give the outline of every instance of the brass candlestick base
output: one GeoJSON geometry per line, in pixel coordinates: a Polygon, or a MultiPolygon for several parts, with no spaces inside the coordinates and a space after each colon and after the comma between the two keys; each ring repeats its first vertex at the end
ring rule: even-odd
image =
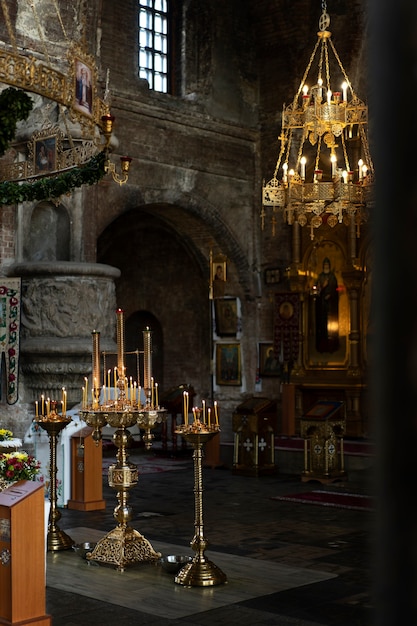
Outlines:
{"type": "Polygon", "coordinates": [[[209,426],[194,423],[190,426],[182,426],[175,432],[183,437],[191,444],[194,449],[193,454],[195,487],[194,485],[195,501],[195,534],[190,544],[192,548],[196,553],[192,561],[184,566],[178,573],[174,579],[175,583],[187,586],[199,586],[201,587],[219,585],[227,582],[227,577],[216,565],[205,557],[205,553],[208,543],[204,536],[203,525],[203,518],[202,495],[203,490],[202,477],[202,458],[203,454],[202,450],[205,443],[211,439],[219,430],[218,426],[209,426]]]}
{"type": "Polygon", "coordinates": [[[136,465],[128,461],[128,448],[130,444],[131,435],[128,429],[139,421],[138,411],[114,411],[106,412],[82,411],[81,415],[88,425],[100,429],[105,421],[109,426],[117,429],[113,435],[113,441],[117,447],[116,462],[109,467],[108,474],[108,482],[111,487],[117,490],[118,505],[114,509],[113,517],[118,521],[118,525],[96,544],[94,550],[86,555],[87,560],[92,560],[116,566],[119,571],[124,571],[125,567],[141,561],[150,561],[159,559],[162,555],[153,549],[149,541],[144,538],[140,533],[127,524],[132,518],[132,509],[128,502],[130,489],[138,483],[138,470],[136,465]]]}
{"type": "Polygon", "coordinates": [[[64,531],[60,529],[57,523],[61,516],[61,514],[57,507],[56,477],[57,473],[56,452],[59,433],[72,421],[70,417],[59,415],[53,411],[49,416],[35,420],[37,424],[47,432],[49,438],[50,448],[50,499],[51,507],[49,517],[47,539],[47,551],[57,551],[71,548],[74,542],[64,531]]]}

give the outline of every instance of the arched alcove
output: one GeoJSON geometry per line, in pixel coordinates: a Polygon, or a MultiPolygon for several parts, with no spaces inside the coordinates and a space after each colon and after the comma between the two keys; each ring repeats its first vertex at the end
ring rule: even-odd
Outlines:
{"type": "Polygon", "coordinates": [[[70,249],[71,231],[69,215],[66,209],[61,205],[56,206],[48,202],[42,202],[35,207],[32,213],[30,221],[30,226],[27,238],[24,242],[23,251],[24,260],[29,262],[54,261],[70,261],[70,249]]]}
{"type": "Polygon", "coordinates": [[[153,367],[155,378],[160,383],[161,393],[172,387],[185,383],[193,386],[197,393],[208,398],[211,383],[210,372],[211,353],[210,348],[210,311],[208,266],[204,266],[204,252],[196,246],[202,241],[195,229],[195,241],[181,231],[181,222],[176,228],[158,215],[138,209],[124,212],[103,231],[97,242],[97,260],[120,269],[121,275],[116,284],[117,305],[125,311],[126,325],[126,349],[136,349],[144,326],[148,325],[153,332],[153,367]]]}

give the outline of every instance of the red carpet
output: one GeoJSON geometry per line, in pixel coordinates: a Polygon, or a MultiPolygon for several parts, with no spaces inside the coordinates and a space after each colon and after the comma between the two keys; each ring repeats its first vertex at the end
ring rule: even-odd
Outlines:
{"type": "Polygon", "coordinates": [[[282,501],[333,507],[370,511],[374,509],[373,499],[369,496],[357,494],[335,492],[319,490],[314,491],[290,494],[285,496],[272,497],[272,499],[282,501]]]}

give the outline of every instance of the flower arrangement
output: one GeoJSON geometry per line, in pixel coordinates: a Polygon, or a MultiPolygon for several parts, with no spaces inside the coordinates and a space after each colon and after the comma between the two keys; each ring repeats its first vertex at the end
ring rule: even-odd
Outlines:
{"type": "Polygon", "coordinates": [[[9,441],[13,439],[13,434],[10,430],[2,428],[0,428],[0,442],[5,441],[9,441]]]}
{"type": "Polygon", "coordinates": [[[41,464],[34,456],[30,455],[26,452],[18,452],[13,452],[0,454],[0,486],[6,487],[11,483],[21,480],[34,480],[40,470],[41,464]]]}

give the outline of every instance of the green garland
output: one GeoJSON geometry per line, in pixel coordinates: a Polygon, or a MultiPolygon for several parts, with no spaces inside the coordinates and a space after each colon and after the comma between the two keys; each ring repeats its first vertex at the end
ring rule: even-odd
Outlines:
{"type": "Polygon", "coordinates": [[[10,141],[15,137],[17,122],[28,118],[29,114],[33,107],[33,103],[30,97],[24,92],[14,88],[10,87],[3,90],[0,94],[0,156],[4,155],[9,146],[10,141]]]}
{"type": "Polygon", "coordinates": [[[92,185],[98,182],[106,173],[104,166],[107,157],[104,151],[94,156],[85,164],[62,173],[56,176],[51,176],[38,179],[33,182],[17,182],[7,181],[0,184],[0,206],[11,205],[26,201],[40,201],[55,198],[68,194],[75,189],[83,185],[92,185]]]}

